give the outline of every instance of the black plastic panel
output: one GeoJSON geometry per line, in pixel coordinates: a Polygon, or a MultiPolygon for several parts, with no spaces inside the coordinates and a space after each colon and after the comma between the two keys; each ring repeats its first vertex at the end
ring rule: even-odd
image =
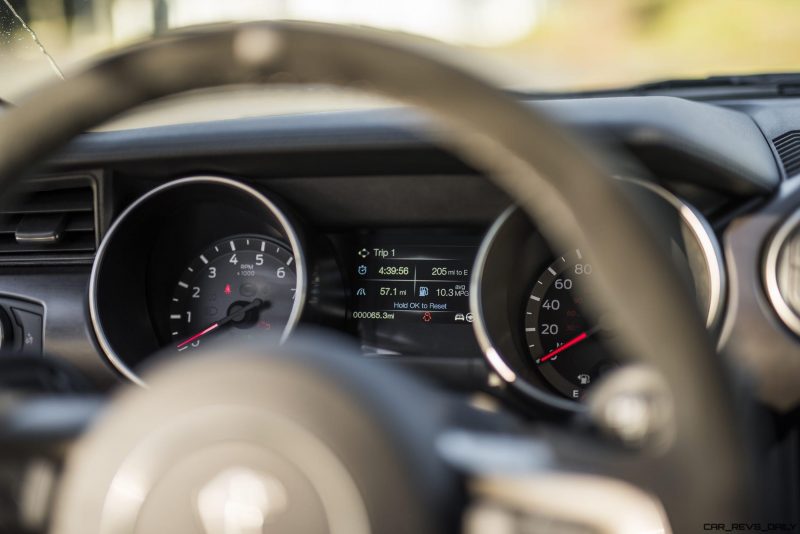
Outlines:
{"type": "Polygon", "coordinates": [[[89,321],[87,295],[88,291],[89,267],[69,267],[51,268],[0,269],[0,295],[28,300],[43,304],[45,313],[44,330],[44,353],[46,358],[56,356],[67,360],[88,376],[96,386],[103,388],[120,382],[117,376],[104,362],[96,345],[89,321]]]}
{"type": "MultiPolygon", "coordinates": [[[[395,164],[394,173],[407,173],[410,165],[421,170],[426,168],[412,158],[413,151],[421,151],[441,165],[459,166],[438,149],[434,140],[442,129],[408,108],[251,118],[87,134],[75,142],[52,161],[55,165],[85,166],[139,162],[156,159],[168,161],[190,158],[205,167],[222,157],[271,154],[272,158],[262,161],[263,168],[297,176],[297,172],[326,175],[334,170],[350,168],[349,173],[377,173],[388,151],[405,154],[395,164]],[[333,169],[326,162],[335,161],[336,154],[348,155],[333,169]],[[285,159],[292,161],[292,165],[280,164],[285,159]]],[[[673,180],[687,181],[739,195],[758,194],[774,189],[780,181],[780,171],[768,141],[757,124],[745,113],[715,105],[670,97],[651,96],[557,100],[530,103],[593,142],[629,149],[650,171],[673,180]]],[[[428,167],[426,172],[437,172],[437,167],[428,167]]]]}
{"type": "Polygon", "coordinates": [[[800,207],[800,180],[794,179],[784,183],[778,195],[756,213],[738,218],[726,230],[723,241],[730,283],[727,312],[720,335],[720,348],[751,377],[759,397],[769,405],[782,410],[790,410],[800,402],[800,351],[797,337],[782,323],[767,296],[765,285],[765,257],[767,244],[784,220],[800,207]]]}

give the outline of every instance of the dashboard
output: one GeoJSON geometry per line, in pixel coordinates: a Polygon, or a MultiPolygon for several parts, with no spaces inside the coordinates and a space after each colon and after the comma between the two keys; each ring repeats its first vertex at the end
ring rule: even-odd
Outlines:
{"type": "MultiPolygon", "coordinates": [[[[598,299],[592,296],[592,251],[551,247],[535,224],[479,173],[454,157],[426,134],[427,122],[406,110],[377,110],[301,116],[254,118],[85,134],[47,165],[30,187],[54,195],[77,180],[91,191],[94,247],[86,250],[34,248],[0,250],[0,293],[41,314],[42,358],[58,355],[88,377],[95,388],[107,389],[123,381],[144,385],[148,368],[163,358],[189,357],[210,347],[250,343],[264,350],[304,328],[334,329],[359,344],[363,357],[389,361],[463,391],[490,391],[535,413],[574,413],[582,411],[584,397],[607,372],[626,363],[624,347],[619,347],[598,299]]],[[[705,103],[662,96],[541,102],[543,110],[621,156],[606,162],[631,200],[658,223],[657,235],[697,301],[697,310],[713,339],[734,354],[744,295],[752,293],[753,280],[743,280],[736,266],[762,254],[759,248],[736,256],[732,231],[752,206],[769,202],[776,188],[792,191],[768,137],[788,126],[774,124],[774,102],[740,101],[705,103]]],[[[788,370],[785,363],[758,371],[771,386],[764,398],[779,404],[792,394],[777,376],[788,370]]],[[[793,336],[762,292],[757,309],[787,345],[794,344],[793,336]]],[[[778,356],[769,351],[761,356],[775,362],[778,356]]],[[[772,344],[775,353],[787,348],[772,344]]]]}

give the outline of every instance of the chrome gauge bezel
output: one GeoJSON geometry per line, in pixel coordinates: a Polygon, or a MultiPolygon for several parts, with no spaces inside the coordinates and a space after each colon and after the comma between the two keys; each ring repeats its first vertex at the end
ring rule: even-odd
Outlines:
{"type": "Polygon", "coordinates": [[[490,251],[497,236],[509,220],[519,209],[515,206],[510,206],[495,221],[487,232],[478,250],[470,284],[470,308],[473,315],[473,327],[476,338],[485,359],[494,373],[506,384],[533,400],[556,409],[566,411],[584,411],[584,405],[569,400],[549,391],[544,388],[533,384],[518,375],[495,344],[489,331],[484,313],[484,298],[482,288],[482,280],[485,269],[490,256],[490,251]]]}
{"type": "Polygon", "coordinates": [[[727,282],[725,271],[723,253],[717,237],[709,222],[696,208],[668,190],[654,183],[628,178],[619,178],[627,183],[649,189],[673,206],[699,243],[708,267],[709,285],[709,305],[706,311],[706,329],[713,330],[718,326],[723,315],[727,282]]]}
{"type": "Polygon", "coordinates": [[[790,306],[783,297],[778,280],[778,260],[784,245],[792,234],[800,225],[800,210],[797,210],[779,225],[777,230],[769,241],[764,258],[764,282],[768,299],[781,321],[796,335],[800,335],[800,316],[790,306]]]}
{"type": "MultiPolygon", "coordinates": [[[[478,251],[471,281],[470,306],[474,318],[473,326],[477,340],[485,359],[491,370],[504,383],[531,399],[558,409],[570,411],[584,411],[584,405],[551,392],[545,384],[536,384],[522,376],[494,341],[486,320],[483,290],[483,278],[492,248],[498,236],[518,210],[517,206],[511,206],[498,217],[487,232],[478,251]]],[[[726,279],[723,255],[717,238],[710,224],[698,210],[669,191],[655,184],[636,179],[618,177],[621,181],[647,189],[656,194],[674,208],[699,245],[708,268],[709,300],[706,312],[706,327],[712,332],[716,331],[723,315],[726,290],[726,279]]],[[[516,323],[511,323],[510,327],[515,328],[516,323]]],[[[530,227],[535,231],[535,225],[530,227]]],[[[559,256],[553,252],[554,257],[559,256]]]]}
{"type": "Polygon", "coordinates": [[[99,311],[98,298],[98,281],[107,251],[121,227],[129,217],[159,195],[176,188],[205,184],[209,184],[227,187],[251,197],[264,208],[268,215],[272,217],[279,227],[277,228],[288,241],[295,259],[297,278],[294,303],[285,327],[280,339],[281,343],[285,342],[294,330],[299,322],[306,300],[308,271],[300,235],[289,217],[278,205],[256,189],[234,179],[218,176],[202,175],[177,179],[156,187],[138,198],[120,214],[107,231],[100,244],[91,271],[89,285],[89,311],[91,323],[100,348],[111,365],[124,377],[138,386],[147,387],[146,382],[126,362],[113,347],[103,327],[99,311]]]}

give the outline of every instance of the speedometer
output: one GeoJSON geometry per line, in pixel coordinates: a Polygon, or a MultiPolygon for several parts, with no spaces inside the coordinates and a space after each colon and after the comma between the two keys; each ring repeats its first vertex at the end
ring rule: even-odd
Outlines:
{"type": "Polygon", "coordinates": [[[194,349],[212,340],[234,337],[238,338],[273,337],[279,338],[288,322],[293,306],[296,278],[294,257],[287,246],[271,238],[257,235],[243,235],[226,238],[213,244],[195,258],[181,275],[175,287],[169,312],[170,333],[177,352],[194,349]]]}
{"type": "Polygon", "coordinates": [[[553,388],[569,398],[579,399],[587,388],[616,364],[606,352],[600,342],[601,328],[584,315],[580,286],[587,287],[591,282],[593,268],[591,263],[586,262],[580,250],[576,249],[571,253],[560,257],[550,264],[535,282],[526,305],[525,318],[525,337],[531,357],[542,376],[553,388]]]}
{"type": "MultiPolygon", "coordinates": [[[[606,273],[597,273],[591,261],[592,251],[569,248],[554,250],[523,211],[512,207],[501,215],[486,235],[475,264],[470,303],[477,338],[497,383],[504,383],[531,399],[559,409],[580,410],[583,399],[604,377],[627,363],[628,353],[613,340],[618,317],[597,298],[598,278],[606,273]]],[[[646,216],[647,224],[652,226],[654,242],[672,262],[688,290],[695,294],[699,311],[705,316],[710,335],[716,337],[724,306],[725,284],[724,260],[714,230],[699,211],[663,188],[650,182],[621,179],[620,184],[646,216]]],[[[653,303],[655,313],[659,303],[653,303]]]]}

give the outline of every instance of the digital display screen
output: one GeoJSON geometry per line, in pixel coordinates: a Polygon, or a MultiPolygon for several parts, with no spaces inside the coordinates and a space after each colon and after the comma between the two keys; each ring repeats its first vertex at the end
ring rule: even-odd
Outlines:
{"type": "Polygon", "coordinates": [[[352,313],[353,319],[384,321],[411,321],[429,323],[467,324],[472,322],[472,316],[469,310],[469,292],[470,274],[475,253],[474,247],[455,245],[386,245],[382,246],[364,247],[357,252],[361,260],[356,269],[355,308],[352,313]]]}
{"type": "Polygon", "coordinates": [[[472,356],[478,351],[472,328],[473,316],[469,308],[470,282],[479,240],[477,236],[427,234],[421,231],[409,234],[388,232],[368,235],[359,240],[352,251],[350,320],[354,323],[366,348],[379,353],[397,351],[407,353],[472,356]]]}

